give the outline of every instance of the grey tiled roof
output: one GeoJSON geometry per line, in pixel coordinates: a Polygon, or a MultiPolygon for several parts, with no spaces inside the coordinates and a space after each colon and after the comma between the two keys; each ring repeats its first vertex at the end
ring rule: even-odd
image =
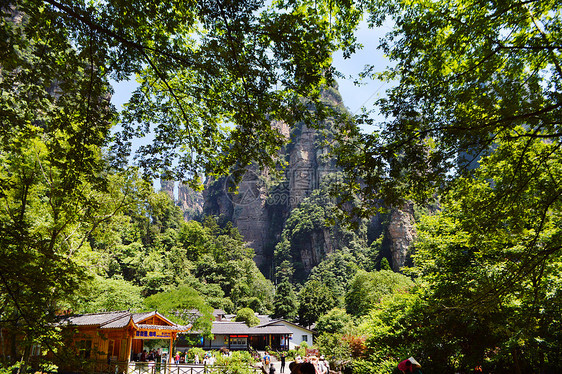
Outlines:
{"type": "Polygon", "coordinates": [[[109,312],[88,314],[68,316],[64,317],[60,320],[61,324],[70,324],[78,326],[89,326],[103,325],[109,323],[127,316],[131,316],[131,313],[127,311],[120,311],[116,312],[109,312]]]}
{"type": "Polygon", "coordinates": [[[162,317],[164,317],[155,311],[149,311],[151,312],[136,313],[132,314],[134,323],[137,323],[145,319],[158,314],[159,315],[162,317]]]}
{"type": "Polygon", "coordinates": [[[260,320],[260,325],[266,324],[267,323],[271,321],[271,318],[269,316],[265,315],[259,315],[259,313],[256,317],[260,320]]]}
{"type": "Polygon", "coordinates": [[[297,324],[295,323],[280,319],[278,320],[271,320],[271,321],[259,326],[263,326],[280,325],[290,325],[294,326],[303,330],[307,330],[308,331],[313,332],[313,330],[297,324]]]}
{"type": "Polygon", "coordinates": [[[273,334],[290,334],[290,332],[285,326],[281,325],[275,325],[261,326],[249,327],[243,322],[214,322],[212,326],[212,333],[217,335],[240,334],[256,335],[273,334]]]}
{"type": "Polygon", "coordinates": [[[131,315],[129,314],[111,322],[104,325],[100,327],[104,329],[113,328],[120,328],[124,327],[128,325],[131,319],[131,315]]]}

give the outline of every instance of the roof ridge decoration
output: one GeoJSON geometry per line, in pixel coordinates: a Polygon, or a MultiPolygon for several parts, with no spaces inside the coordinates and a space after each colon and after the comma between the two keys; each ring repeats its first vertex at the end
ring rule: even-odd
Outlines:
{"type": "Polygon", "coordinates": [[[132,314],[133,321],[135,325],[139,325],[142,322],[151,317],[156,316],[157,316],[172,326],[179,326],[179,325],[173,322],[160,313],[156,310],[154,311],[148,312],[144,312],[132,314]],[[134,321],[134,316],[138,316],[140,318],[138,321],[134,321]],[[145,314],[144,316],[142,315],[145,314]]]}
{"type": "Polygon", "coordinates": [[[115,314],[119,313],[121,314],[126,313],[133,314],[128,310],[121,310],[119,311],[106,311],[102,312],[88,313],[72,314],[64,315],[64,317],[74,317],[91,316],[98,315],[111,314],[115,314]]]}

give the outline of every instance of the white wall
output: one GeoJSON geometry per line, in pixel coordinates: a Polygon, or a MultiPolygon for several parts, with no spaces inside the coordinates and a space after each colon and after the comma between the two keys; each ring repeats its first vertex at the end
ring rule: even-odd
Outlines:
{"type": "Polygon", "coordinates": [[[308,346],[313,346],[313,334],[311,331],[297,327],[291,324],[280,321],[279,323],[285,325],[290,331],[292,335],[289,341],[289,349],[293,349],[298,346],[304,341],[302,336],[306,336],[306,342],[308,346]]]}

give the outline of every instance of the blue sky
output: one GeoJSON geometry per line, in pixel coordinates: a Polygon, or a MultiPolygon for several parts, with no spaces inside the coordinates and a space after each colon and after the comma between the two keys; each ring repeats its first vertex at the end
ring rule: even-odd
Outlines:
{"type": "Polygon", "coordinates": [[[360,86],[353,84],[353,77],[357,77],[360,72],[364,69],[366,65],[373,65],[376,71],[383,71],[390,63],[381,51],[377,49],[379,39],[392,29],[387,24],[377,29],[369,29],[364,21],[356,34],[359,43],[363,44],[363,49],[359,50],[348,59],[343,59],[341,51],[333,55],[333,64],[339,71],[352,78],[344,80],[338,80],[339,90],[343,98],[345,106],[354,114],[359,113],[361,107],[365,106],[371,110],[375,101],[384,95],[385,90],[391,86],[386,83],[375,81],[364,81],[360,86]]]}

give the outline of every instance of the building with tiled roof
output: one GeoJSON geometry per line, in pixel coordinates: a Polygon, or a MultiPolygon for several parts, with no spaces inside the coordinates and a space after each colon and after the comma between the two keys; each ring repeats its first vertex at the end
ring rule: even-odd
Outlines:
{"type": "MultiPolygon", "coordinates": [[[[212,339],[200,337],[198,346],[205,349],[214,349],[227,348],[231,350],[246,350],[250,348],[257,350],[263,350],[267,347],[277,350],[284,350],[291,349],[305,340],[309,345],[313,345],[313,331],[287,321],[281,320],[273,320],[269,317],[264,315],[256,315],[260,321],[259,325],[251,327],[247,326],[244,322],[233,322],[235,315],[226,315],[224,319],[220,320],[215,320],[212,325],[212,339]]],[[[198,335],[196,331],[179,334],[178,346],[184,349],[188,349],[187,340],[182,339],[182,335],[198,335]]]]}
{"type": "MultiPolygon", "coordinates": [[[[59,326],[74,329],[73,343],[79,355],[90,362],[94,366],[91,371],[96,372],[126,372],[130,362],[139,360],[149,340],[151,348],[158,346],[160,353],[171,352],[175,340],[179,332],[188,332],[192,326],[183,326],[174,323],[164,316],[156,311],[140,313],[134,313],[127,311],[109,312],[64,316],[59,319],[59,326]]],[[[161,355],[168,362],[171,358],[171,354],[161,355]]],[[[77,368],[66,367],[62,366],[66,370],[72,370],[77,368]]]]}

